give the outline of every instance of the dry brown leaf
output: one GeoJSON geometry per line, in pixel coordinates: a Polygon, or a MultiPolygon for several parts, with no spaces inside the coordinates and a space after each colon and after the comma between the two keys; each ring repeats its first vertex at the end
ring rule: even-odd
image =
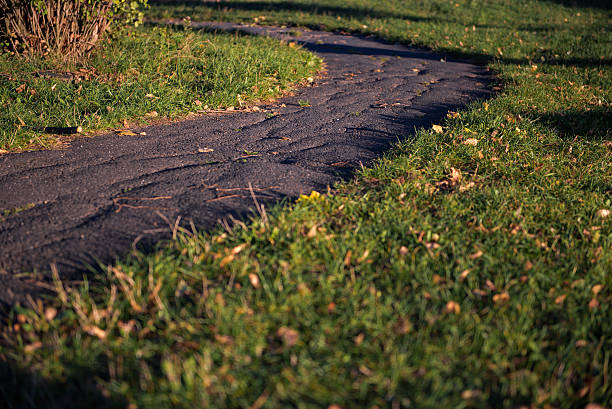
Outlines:
{"type": "Polygon", "coordinates": [[[299,332],[291,328],[283,326],[278,329],[277,334],[283,341],[284,344],[288,347],[292,347],[298,342],[299,338],[299,332]]]}
{"type": "Polygon", "coordinates": [[[234,341],[234,340],[231,336],[216,334],[215,336],[215,340],[221,344],[224,345],[232,345],[234,341]]]}
{"type": "Polygon", "coordinates": [[[610,210],[606,209],[601,209],[596,212],[597,216],[601,218],[607,218],[610,214],[610,210]]]}
{"type": "Polygon", "coordinates": [[[198,152],[201,153],[209,153],[214,151],[214,149],[210,148],[198,148],[198,152]]]}
{"type": "Polygon", "coordinates": [[[487,279],[485,283],[485,284],[490,291],[494,291],[496,290],[496,286],[495,285],[491,280],[487,279]]]}
{"type": "Polygon", "coordinates": [[[24,347],[24,352],[29,353],[31,353],[37,349],[41,348],[43,344],[39,341],[37,341],[24,347]]]}
{"type": "Polygon", "coordinates": [[[307,236],[308,238],[312,238],[316,237],[317,233],[317,226],[315,223],[309,230],[307,234],[307,236]]]}
{"type": "Polygon", "coordinates": [[[556,297],[555,301],[554,301],[556,305],[559,305],[563,303],[567,296],[567,294],[563,294],[557,297],[556,297]]]}
{"type": "Polygon", "coordinates": [[[464,390],[461,395],[462,399],[468,400],[471,399],[475,398],[481,395],[481,391],[477,390],[464,390]]]}
{"type": "Polygon", "coordinates": [[[356,346],[360,346],[362,344],[365,337],[366,336],[362,333],[360,333],[354,338],[354,342],[356,346]]]}
{"type": "Polygon", "coordinates": [[[107,335],[105,331],[98,327],[90,325],[86,325],[88,326],[83,327],[83,330],[89,334],[96,337],[100,339],[105,339],[107,335]]]}
{"type": "Polygon", "coordinates": [[[149,111],[151,112],[147,112],[146,115],[148,117],[157,117],[159,115],[157,111],[149,111]]]}
{"type": "Polygon", "coordinates": [[[57,315],[57,309],[56,309],[53,307],[50,307],[46,308],[44,313],[45,317],[48,321],[52,321],[57,315]]]}
{"type": "Polygon", "coordinates": [[[351,262],[352,251],[350,250],[348,250],[345,256],[344,261],[344,265],[346,266],[350,266],[351,262]]]}
{"type": "Polygon", "coordinates": [[[493,299],[494,303],[499,304],[507,302],[510,298],[508,293],[506,292],[501,292],[503,293],[493,295],[493,299]]]}
{"type": "Polygon", "coordinates": [[[589,309],[593,310],[599,307],[599,301],[595,298],[593,298],[589,303],[589,309]]]}
{"type": "Polygon", "coordinates": [[[597,284],[592,287],[592,291],[594,295],[597,295],[603,289],[603,285],[601,284],[597,284]]]}
{"type": "Polygon", "coordinates": [[[439,134],[443,133],[443,127],[439,125],[433,125],[432,128],[434,131],[435,132],[439,134]]]}
{"type": "Polygon", "coordinates": [[[461,308],[459,304],[457,302],[453,301],[449,301],[446,305],[445,308],[445,312],[448,314],[454,313],[455,314],[459,314],[461,310],[461,308]]]}
{"type": "Polygon", "coordinates": [[[201,106],[202,104],[202,102],[198,100],[195,100],[194,103],[196,106],[201,106]]]}
{"type": "Polygon", "coordinates": [[[230,254],[224,257],[223,258],[220,263],[220,267],[223,267],[233,261],[235,256],[232,254],[230,254]]]}
{"type": "Polygon", "coordinates": [[[465,281],[471,270],[467,269],[460,274],[459,278],[461,282],[465,281]]]}
{"type": "Polygon", "coordinates": [[[484,254],[481,250],[478,250],[478,251],[468,256],[471,259],[476,259],[480,257],[484,254]]]}
{"type": "Polygon", "coordinates": [[[254,288],[259,288],[260,284],[259,278],[257,274],[251,273],[248,275],[249,281],[254,288]]]}
{"type": "Polygon", "coordinates": [[[3,149],[0,149],[0,155],[8,153],[8,151],[3,149]]]}
{"type": "Polygon", "coordinates": [[[475,138],[468,138],[461,142],[465,145],[476,146],[478,144],[478,140],[475,138]]]}
{"type": "Polygon", "coordinates": [[[26,88],[26,84],[23,84],[21,85],[14,90],[18,93],[22,93],[26,88]]]}
{"type": "Polygon", "coordinates": [[[122,129],[124,130],[115,130],[116,135],[121,136],[137,136],[137,134],[136,133],[132,131],[127,129],[122,129]]]}
{"type": "Polygon", "coordinates": [[[590,403],[586,405],[584,409],[605,409],[605,407],[596,403],[590,403]]]}
{"type": "Polygon", "coordinates": [[[451,167],[450,170],[450,180],[452,184],[455,184],[461,181],[462,177],[462,175],[461,171],[453,167],[451,167]]]}

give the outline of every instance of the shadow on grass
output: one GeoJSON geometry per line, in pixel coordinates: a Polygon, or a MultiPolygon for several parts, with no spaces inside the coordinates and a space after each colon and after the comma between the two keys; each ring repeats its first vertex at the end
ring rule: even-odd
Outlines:
{"type": "Polygon", "coordinates": [[[337,16],[347,18],[355,17],[386,18],[393,18],[404,19],[414,21],[440,21],[436,18],[417,16],[401,12],[397,13],[380,10],[373,7],[348,7],[319,4],[306,4],[293,1],[282,1],[278,2],[260,1],[197,1],[189,0],[185,1],[177,0],[150,0],[148,4],[155,5],[179,5],[191,7],[198,6],[202,6],[215,7],[221,9],[237,9],[247,11],[259,11],[263,12],[268,11],[284,11],[289,12],[337,16]]]}
{"type": "Polygon", "coordinates": [[[605,10],[612,10],[612,4],[607,0],[543,0],[548,2],[562,5],[568,7],[582,7],[597,8],[605,10]]]}
{"type": "Polygon", "coordinates": [[[0,407],[11,409],[61,409],[65,408],[84,409],[124,409],[128,406],[126,401],[104,396],[95,386],[93,376],[87,368],[74,368],[72,375],[61,381],[44,379],[41,375],[19,368],[15,362],[8,362],[0,359],[0,407]]]}
{"type": "Polygon", "coordinates": [[[543,124],[556,130],[562,137],[569,138],[573,138],[579,136],[594,140],[603,140],[606,136],[610,136],[611,132],[609,125],[612,123],[612,110],[604,107],[598,107],[589,111],[583,110],[570,110],[559,112],[542,112],[526,111],[521,113],[522,116],[534,119],[543,124]]]}

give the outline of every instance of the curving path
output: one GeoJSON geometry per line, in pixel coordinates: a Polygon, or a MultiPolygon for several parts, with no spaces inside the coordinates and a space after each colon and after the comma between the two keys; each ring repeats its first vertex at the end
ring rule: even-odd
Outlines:
{"type": "MultiPolygon", "coordinates": [[[[209,115],[173,124],[146,128],[146,136],[129,137],[112,134],[78,139],[66,150],[33,152],[0,156],[0,209],[16,209],[34,202],[33,207],[6,217],[0,224],[0,301],[11,304],[36,289],[36,282],[15,275],[24,271],[39,271],[46,275],[54,261],[63,277],[81,277],[85,263],[108,262],[127,253],[135,242],[145,246],[170,235],[169,225],[180,217],[202,229],[210,228],[231,214],[243,215],[255,206],[247,188],[251,183],[260,202],[272,202],[317,190],[322,190],[362,163],[367,164],[396,141],[413,133],[415,127],[430,126],[446,114],[472,100],[489,96],[489,74],[485,68],[464,62],[441,60],[441,56],[421,49],[389,44],[370,38],[304,30],[300,37],[291,39],[322,56],[327,64],[327,74],[314,84],[257,112],[209,115]],[[257,152],[257,156],[243,157],[244,151],[257,152]],[[312,106],[300,107],[299,100],[307,100],[312,106]]],[[[289,39],[288,28],[252,27],[221,23],[198,23],[199,28],[230,30],[235,29],[289,39]]]]}

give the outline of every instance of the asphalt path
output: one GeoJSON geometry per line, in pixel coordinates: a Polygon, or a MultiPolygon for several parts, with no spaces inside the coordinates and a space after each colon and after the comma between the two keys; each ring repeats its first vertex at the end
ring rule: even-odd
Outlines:
{"type": "Polygon", "coordinates": [[[26,209],[0,219],[0,301],[11,305],[37,290],[48,279],[51,265],[56,265],[62,278],[79,279],[90,265],[110,262],[125,255],[136,246],[147,249],[155,242],[169,237],[175,223],[206,230],[231,217],[244,217],[255,210],[253,193],[258,202],[268,206],[285,198],[289,200],[313,190],[324,191],[336,181],[349,176],[355,168],[369,163],[397,141],[411,137],[417,127],[429,127],[447,114],[474,100],[490,96],[491,76],[485,67],[453,60],[426,50],[388,43],[372,38],[304,30],[299,37],[290,37],[290,29],[242,26],[226,23],[194,23],[201,29],[239,30],[252,34],[263,34],[297,42],[324,58],[327,71],[311,85],[254,112],[214,113],[175,123],[144,128],[145,136],[120,136],[114,133],[74,140],[68,149],[0,155],[0,210],[26,209]],[[37,276],[21,274],[37,271],[37,276]]]}

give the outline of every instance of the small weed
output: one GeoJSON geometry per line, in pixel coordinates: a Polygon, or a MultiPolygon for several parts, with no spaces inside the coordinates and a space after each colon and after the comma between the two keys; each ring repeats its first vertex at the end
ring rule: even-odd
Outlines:
{"type": "Polygon", "coordinates": [[[310,107],[311,105],[309,101],[307,100],[300,99],[298,102],[299,106],[302,107],[310,107]]]}
{"type": "MultiPolygon", "coordinates": [[[[12,209],[5,209],[0,212],[3,217],[6,217],[14,215],[30,209],[36,206],[35,205],[34,203],[28,203],[26,205],[12,209]]],[[[4,219],[1,216],[0,219],[4,219]]]]}

